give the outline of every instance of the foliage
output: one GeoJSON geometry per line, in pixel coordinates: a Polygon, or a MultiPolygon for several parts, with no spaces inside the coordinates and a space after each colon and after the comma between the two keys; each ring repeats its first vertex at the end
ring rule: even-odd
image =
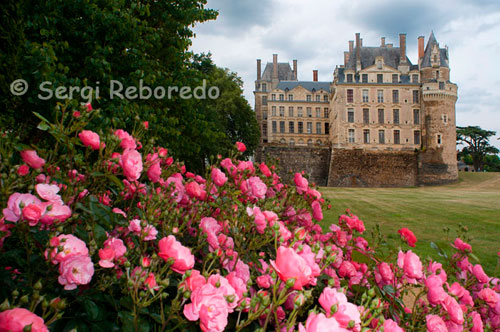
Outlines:
{"type": "Polygon", "coordinates": [[[497,133],[496,132],[483,129],[477,126],[470,126],[466,127],[457,127],[457,143],[467,145],[462,150],[460,154],[462,156],[470,155],[471,156],[475,172],[482,170],[485,158],[488,154],[496,154],[500,152],[496,147],[492,146],[489,142],[489,138],[497,133]]]}
{"type": "Polygon", "coordinates": [[[49,149],[24,146],[10,133],[4,133],[0,143],[1,199],[2,204],[0,267],[1,278],[0,297],[0,323],[18,332],[31,323],[31,331],[67,331],[74,329],[81,331],[163,331],[194,330],[213,331],[294,331],[397,331],[434,331],[437,325],[455,329],[497,331],[500,327],[500,281],[486,275],[479,264],[468,262],[476,259],[464,233],[449,248],[431,244],[439,254],[443,263],[421,258],[408,249],[416,245],[417,239],[409,229],[398,230],[402,240],[399,248],[390,247],[378,231],[366,235],[364,223],[348,211],[325,233],[317,223],[323,219],[323,207],[328,204],[300,173],[295,174],[294,185],[283,185],[271,166],[236,159],[246,148],[239,142],[232,158],[218,158],[203,176],[189,172],[183,164],[175,162],[166,149],[138,141],[147,128],[139,124],[131,135],[122,130],[108,130],[98,135],[85,127],[102,112],[84,107],[75,113],[60,104],[55,122],[48,122],[41,114],[38,128],[53,137],[56,143],[49,149]]]}

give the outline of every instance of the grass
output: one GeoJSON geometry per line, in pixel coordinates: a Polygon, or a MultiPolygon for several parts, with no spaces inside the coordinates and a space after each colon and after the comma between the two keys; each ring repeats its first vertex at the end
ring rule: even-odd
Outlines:
{"type": "Polygon", "coordinates": [[[497,254],[500,250],[500,173],[460,173],[459,182],[450,185],[431,187],[399,188],[322,188],[323,195],[331,200],[332,209],[324,212],[325,216],[322,226],[326,228],[341,214],[348,208],[364,222],[368,232],[378,223],[383,234],[397,246],[400,242],[400,238],[397,232],[401,227],[406,227],[412,230],[417,237],[418,241],[414,251],[425,257],[429,256],[439,260],[436,251],[430,247],[430,242],[435,242],[442,248],[451,249],[448,244],[454,241],[460,224],[467,226],[474,254],[478,257],[486,272],[492,276],[499,273],[496,269],[498,258],[497,254]],[[448,235],[442,230],[446,226],[451,230],[448,235]]]}

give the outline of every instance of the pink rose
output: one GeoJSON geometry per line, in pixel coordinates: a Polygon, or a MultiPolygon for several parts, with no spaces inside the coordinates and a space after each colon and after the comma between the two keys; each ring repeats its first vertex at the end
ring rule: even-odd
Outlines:
{"type": "Polygon", "coordinates": [[[266,164],[265,163],[261,163],[259,166],[259,168],[263,175],[267,177],[270,177],[272,174],[270,170],[266,164]]]}
{"type": "Polygon", "coordinates": [[[206,280],[204,276],[201,275],[200,271],[193,269],[190,276],[185,279],[184,281],[179,284],[179,287],[184,287],[184,289],[189,291],[192,292],[206,284],[206,280]]]}
{"type": "Polygon", "coordinates": [[[244,152],[246,151],[246,147],[244,143],[240,142],[236,142],[236,146],[238,151],[240,152],[244,152]]]}
{"type": "Polygon", "coordinates": [[[112,237],[108,237],[108,238],[103,244],[105,248],[107,247],[112,248],[115,254],[115,258],[119,258],[123,256],[126,252],[126,248],[122,240],[117,238],[112,237]]]}
{"type": "Polygon", "coordinates": [[[79,285],[84,285],[89,284],[94,273],[94,266],[89,256],[83,255],[75,255],[77,256],[72,256],[66,259],[60,264],[59,269],[60,276],[59,276],[58,280],[60,284],[65,286],[64,289],[67,290],[71,290],[75,289],[79,285]]]}
{"type": "Polygon", "coordinates": [[[73,256],[88,256],[88,249],[85,242],[74,236],[70,234],[63,234],[56,237],[53,237],[50,242],[52,247],[55,247],[51,254],[51,258],[55,264],[64,262],[64,261],[73,256]]]}
{"type": "Polygon", "coordinates": [[[159,242],[159,251],[158,255],[166,261],[171,257],[174,261],[173,265],[171,265],[172,270],[179,273],[183,274],[194,267],[194,257],[191,253],[189,248],[182,246],[182,244],[176,240],[172,234],[167,237],[162,238],[159,242]]]}
{"type": "Polygon", "coordinates": [[[435,275],[430,275],[425,281],[425,285],[428,289],[427,297],[430,303],[434,305],[441,304],[449,296],[444,290],[442,286],[444,282],[442,280],[439,276],[435,275]]]}
{"type": "Polygon", "coordinates": [[[489,280],[489,278],[484,271],[481,265],[479,264],[477,264],[473,266],[472,271],[473,275],[477,278],[479,282],[483,283],[487,283],[489,280]]]}
{"type": "Polygon", "coordinates": [[[24,328],[31,325],[30,331],[35,332],[47,332],[49,331],[42,318],[27,310],[23,308],[16,308],[7,310],[0,313],[0,332],[23,332],[24,328]]]}
{"type": "Polygon", "coordinates": [[[148,168],[147,175],[151,182],[155,183],[159,181],[161,177],[162,170],[161,169],[160,163],[159,161],[154,163],[148,168]]]}
{"type": "Polygon", "coordinates": [[[482,300],[486,302],[490,307],[495,307],[499,299],[497,294],[493,289],[489,288],[484,288],[478,293],[478,297],[482,300]]]}
{"type": "Polygon", "coordinates": [[[39,196],[43,199],[47,201],[56,202],[62,202],[61,198],[58,194],[58,193],[60,189],[57,185],[43,184],[36,184],[35,188],[39,196]]]}
{"type": "Polygon", "coordinates": [[[27,175],[29,172],[29,166],[28,166],[25,164],[21,165],[18,169],[17,173],[19,174],[17,175],[23,176],[27,175]]]}
{"type": "Polygon", "coordinates": [[[319,200],[315,200],[312,204],[313,216],[314,219],[318,221],[320,221],[323,219],[323,215],[321,207],[321,204],[317,201],[319,200]]]}
{"type": "Polygon", "coordinates": [[[227,176],[218,168],[213,168],[211,172],[211,178],[215,185],[219,187],[223,186],[227,181],[227,176]]]}
{"type": "Polygon", "coordinates": [[[40,158],[35,150],[25,150],[20,153],[22,160],[31,167],[35,169],[38,169],[44,166],[46,161],[42,158],[40,158]]]}
{"type": "Polygon", "coordinates": [[[427,315],[426,318],[426,322],[427,332],[448,332],[448,330],[444,321],[439,316],[435,315],[427,315]]]}
{"type": "Polygon", "coordinates": [[[311,269],[305,260],[291,248],[280,246],[278,249],[276,257],[276,261],[271,263],[282,281],[286,282],[291,279],[296,279],[292,289],[298,290],[302,290],[304,286],[308,285],[312,277],[312,273],[311,269]]]}
{"type": "Polygon", "coordinates": [[[134,233],[139,236],[142,229],[141,225],[141,221],[137,219],[134,219],[130,221],[128,228],[129,231],[134,233]]]}
{"type": "Polygon", "coordinates": [[[115,257],[115,253],[114,251],[111,247],[107,247],[103,249],[99,249],[99,250],[98,254],[100,259],[98,263],[101,267],[106,268],[110,268],[114,267],[115,263],[114,265],[113,261],[115,257]]]}
{"type": "Polygon", "coordinates": [[[422,264],[419,257],[410,250],[405,253],[399,251],[398,258],[397,262],[399,267],[402,268],[406,276],[411,279],[419,279],[423,277],[422,268],[422,264]]]}
{"type": "Polygon", "coordinates": [[[40,222],[44,224],[49,225],[56,221],[61,222],[65,221],[67,219],[71,216],[72,212],[68,206],[64,205],[60,202],[45,202],[41,204],[44,209],[44,212],[40,220],[40,222]]]}
{"type": "Polygon", "coordinates": [[[186,318],[191,321],[195,321],[200,319],[200,326],[202,330],[207,332],[210,331],[223,331],[227,324],[228,310],[227,302],[221,290],[209,283],[208,283],[191,292],[191,303],[185,305],[183,311],[186,318]]]}
{"type": "Polygon", "coordinates": [[[129,181],[133,181],[138,180],[140,176],[143,169],[142,157],[140,153],[135,150],[128,149],[123,152],[120,160],[120,164],[123,169],[124,175],[129,181]]]}
{"type": "Polygon", "coordinates": [[[443,301],[442,305],[443,307],[448,313],[452,322],[461,326],[464,322],[463,312],[460,306],[454,297],[450,296],[446,296],[448,297],[443,301]]]}
{"type": "Polygon", "coordinates": [[[404,332],[404,331],[396,322],[391,319],[386,319],[383,326],[384,328],[384,332],[404,332]]]}
{"type": "Polygon", "coordinates": [[[30,204],[23,209],[22,214],[24,219],[28,221],[30,226],[34,226],[37,224],[41,217],[43,211],[41,206],[36,204],[30,204]]]}
{"type": "Polygon", "coordinates": [[[138,147],[135,140],[130,134],[125,131],[121,129],[119,129],[115,131],[114,135],[117,136],[120,140],[120,147],[124,149],[124,150],[129,149],[134,150],[138,147]]]}
{"type": "Polygon", "coordinates": [[[156,290],[159,288],[156,281],[155,275],[154,275],[151,271],[146,279],[145,278],[144,284],[150,289],[156,290]]]}
{"type": "Polygon", "coordinates": [[[264,234],[265,230],[267,226],[267,222],[265,216],[262,212],[259,207],[254,207],[253,209],[249,207],[247,207],[247,214],[254,217],[254,221],[256,225],[257,232],[260,234],[264,234]]]}
{"type": "Polygon", "coordinates": [[[36,196],[29,194],[25,194],[15,193],[9,196],[6,209],[5,207],[2,211],[6,221],[17,222],[20,218],[22,214],[22,208],[23,208],[31,204],[39,205],[41,202],[36,196]]]}
{"type": "Polygon", "coordinates": [[[255,198],[259,199],[263,199],[264,198],[267,191],[267,187],[265,183],[258,177],[256,176],[252,176],[254,177],[250,177],[247,181],[247,185],[249,190],[248,195],[255,198]]]}
{"type": "Polygon", "coordinates": [[[476,312],[472,312],[471,314],[472,318],[472,327],[471,332],[483,332],[484,328],[483,326],[483,322],[480,315],[476,312]]]}
{"type": "Polygon", "coordinates": [[[453,245],[455,248],[461,251],[465,251],[472,252],[472,247],[467,243],[463,241],[459,238],[456,238],[453,245]]]}
{"type": "Polygon", "coordinates": [[[297,190],[298,193],[301,194],[307,191],[309,187],[308,186],[308,180],[303,177],[302,174],[298,173],[296,173],[294,177],[294,180],[297,190]]]}
{"type": "Polygon", "coordinates": [[[202,200],[206,199],[206,193],[202,186],[198,183],[195,181],[191,181],[193,182],[190,182],[185,185],[185,189],[188,195],[192,198],[196,198],[202,200]]]}
{"type": "Polygon", "coordinates": [[[386,283],[390,283],[392,282],[394,278],[394,274],[389,264],[385,262],[383,262],[378,265],[378,270],[382,278],[386,283]]]}
{"type": "Polygon", "coordinates": [[[101,146],[100,141],[99,135],[96,133],[92,131],[88,130],[84,130],[78,134],[79,137],[84,146],[89,147],[90,147],[94,150],[99,150],[101,146]]]}
{"type": "Polygon", "coordinates": [[[258,276],[256,280],[258,287],[266,289],[270,287],[272,282],[272,279],[270,275],[266,274],[264,275],[262,275],[258,276]]]}
{"type": "Polygon", "coordinates": [[[327,317],[333,316],[342,328],[347,328],[351,320],[355,322],[355,326],[360,326],[361,322],[360,314],[356,305],[348,302],[346,297],[344,293],[338,292],[334,288],[327,287],[323,291],[319,298],[319,302],[323,309],[325,310],[327,317]],[[338,310],[332,315],[332,309],[335,304],[338,310]]]}
{"type": "Polygon", "coordinates": [[[407,228],[403,228],[398,231],[398,232],[401,236],[401,238],[405,240],[409,246],[414,247],[417,241],[417,239],[413,232],[407,228]]]}
{"type": "Polygon", "coordinates": [[[299,325],[299,332],[348,332],[349,330],[340,327],[338,323],[335,318],[327,318],[323,313],[317,314],[312,312],[307,319],[305,329],[301,322],[299,325]]]}

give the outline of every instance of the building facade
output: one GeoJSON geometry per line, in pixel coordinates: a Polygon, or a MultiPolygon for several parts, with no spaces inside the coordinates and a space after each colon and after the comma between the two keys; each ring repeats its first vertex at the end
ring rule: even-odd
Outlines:
{"type": "MultiPolygon", "coordinates": [[[[399,34],[399,48],[385,42],[385,37],[381,38],[380,46],[364,47],[358,32],[354,41],[349,41],[349,49],[344,54],[344,64],[335,68],[333,82],[318,82],[318,72],[313,71],[313,81],[298,81],[297,60],[293,60],[293,69],[286,63],[278,63],[276,54],[261,75],[261,61],[257,59],[257,76],[255,94],[255,112],[261,128],[261,148],[256,155],[257,159],[264,159],[272,151],[279,151],[279,146],[288,147],[289,159],[299,158],[304,149],[329,149],[328,178],[316,178],[320,184],[350,186],[407,186],[423,184],[437,184],[455,181],[458,177],[456,158],[455,104],[457,97],[457,85],[451,82],[447,47],[441,48],[432,32],[424,49],[424,37],[417,38],[418,60],[414,65],[406,55],[406,34],[399,34]],[[394,175],[400,167],[400,178],[394,175]],[[350,165],[344,169],[341,164],[350,165]]],[[[325,170],[310,169],[309,173],[314,177],[314,173],[325,174],[325,170]]],[[[308,169],[307,159],[303,166],[308,169]]],[[[283,150],[279,154],[283,160],[283,150]]]]}

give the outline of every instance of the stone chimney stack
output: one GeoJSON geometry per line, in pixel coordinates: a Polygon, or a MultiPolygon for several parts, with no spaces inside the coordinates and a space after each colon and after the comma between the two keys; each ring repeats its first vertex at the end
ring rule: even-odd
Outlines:
{"type": "Polygon", "coordinates": [[[406,63],[406,34],[402,33],[398,36],[400,36],[400,63],[406,63]]]}
{"type": "Polygon", "coordinates": [[[346,51],[345,51],[344,54],[344,67],[347,66],[348,61],[349,63],[350,53],[346,51]]]}
{"type": "Polygon", "coordinates": [[[273,54],[273,66],[272,79],[278,79],[278,56],[277,54],[273,54]]]}
{"type": "Polygon", "coordinates": [[[261,59],[257,59],[257,80],[261,80],[261,59]]]}
{"type": "Polygon", "coordinates": [[[293,67],[294,79],[297,80],[298,80],[298,62],[297,60],[293,60],[293,67]]]}
{"type": "Polygon", "coordinates": [[[316,82],[318,81],[318,70],[313,70],[313,81],[316,82]]]}
{"type": "Polygon", "coordinates": [[[419,36],[418,39],[418,57],[419,61],[423,58],[424,54],[424,36],[419,36]]]}
{"type": "Polygon", "coordinates": [[[385,37],[381,37],[381,47],[385,47],[385,37]]]}
{"type": "Polygon", "coordinates": [[[361,46],[360,33],[356,33],[356,71],[362,70],[361,69],[361,56],[360,58],[361,46]]]}
{"type": "Polygon", "coordinates": [[[354,42],[355,41],[351,40],[349,42],[349,53],[352,54],[354,49],[354,42]]]}

